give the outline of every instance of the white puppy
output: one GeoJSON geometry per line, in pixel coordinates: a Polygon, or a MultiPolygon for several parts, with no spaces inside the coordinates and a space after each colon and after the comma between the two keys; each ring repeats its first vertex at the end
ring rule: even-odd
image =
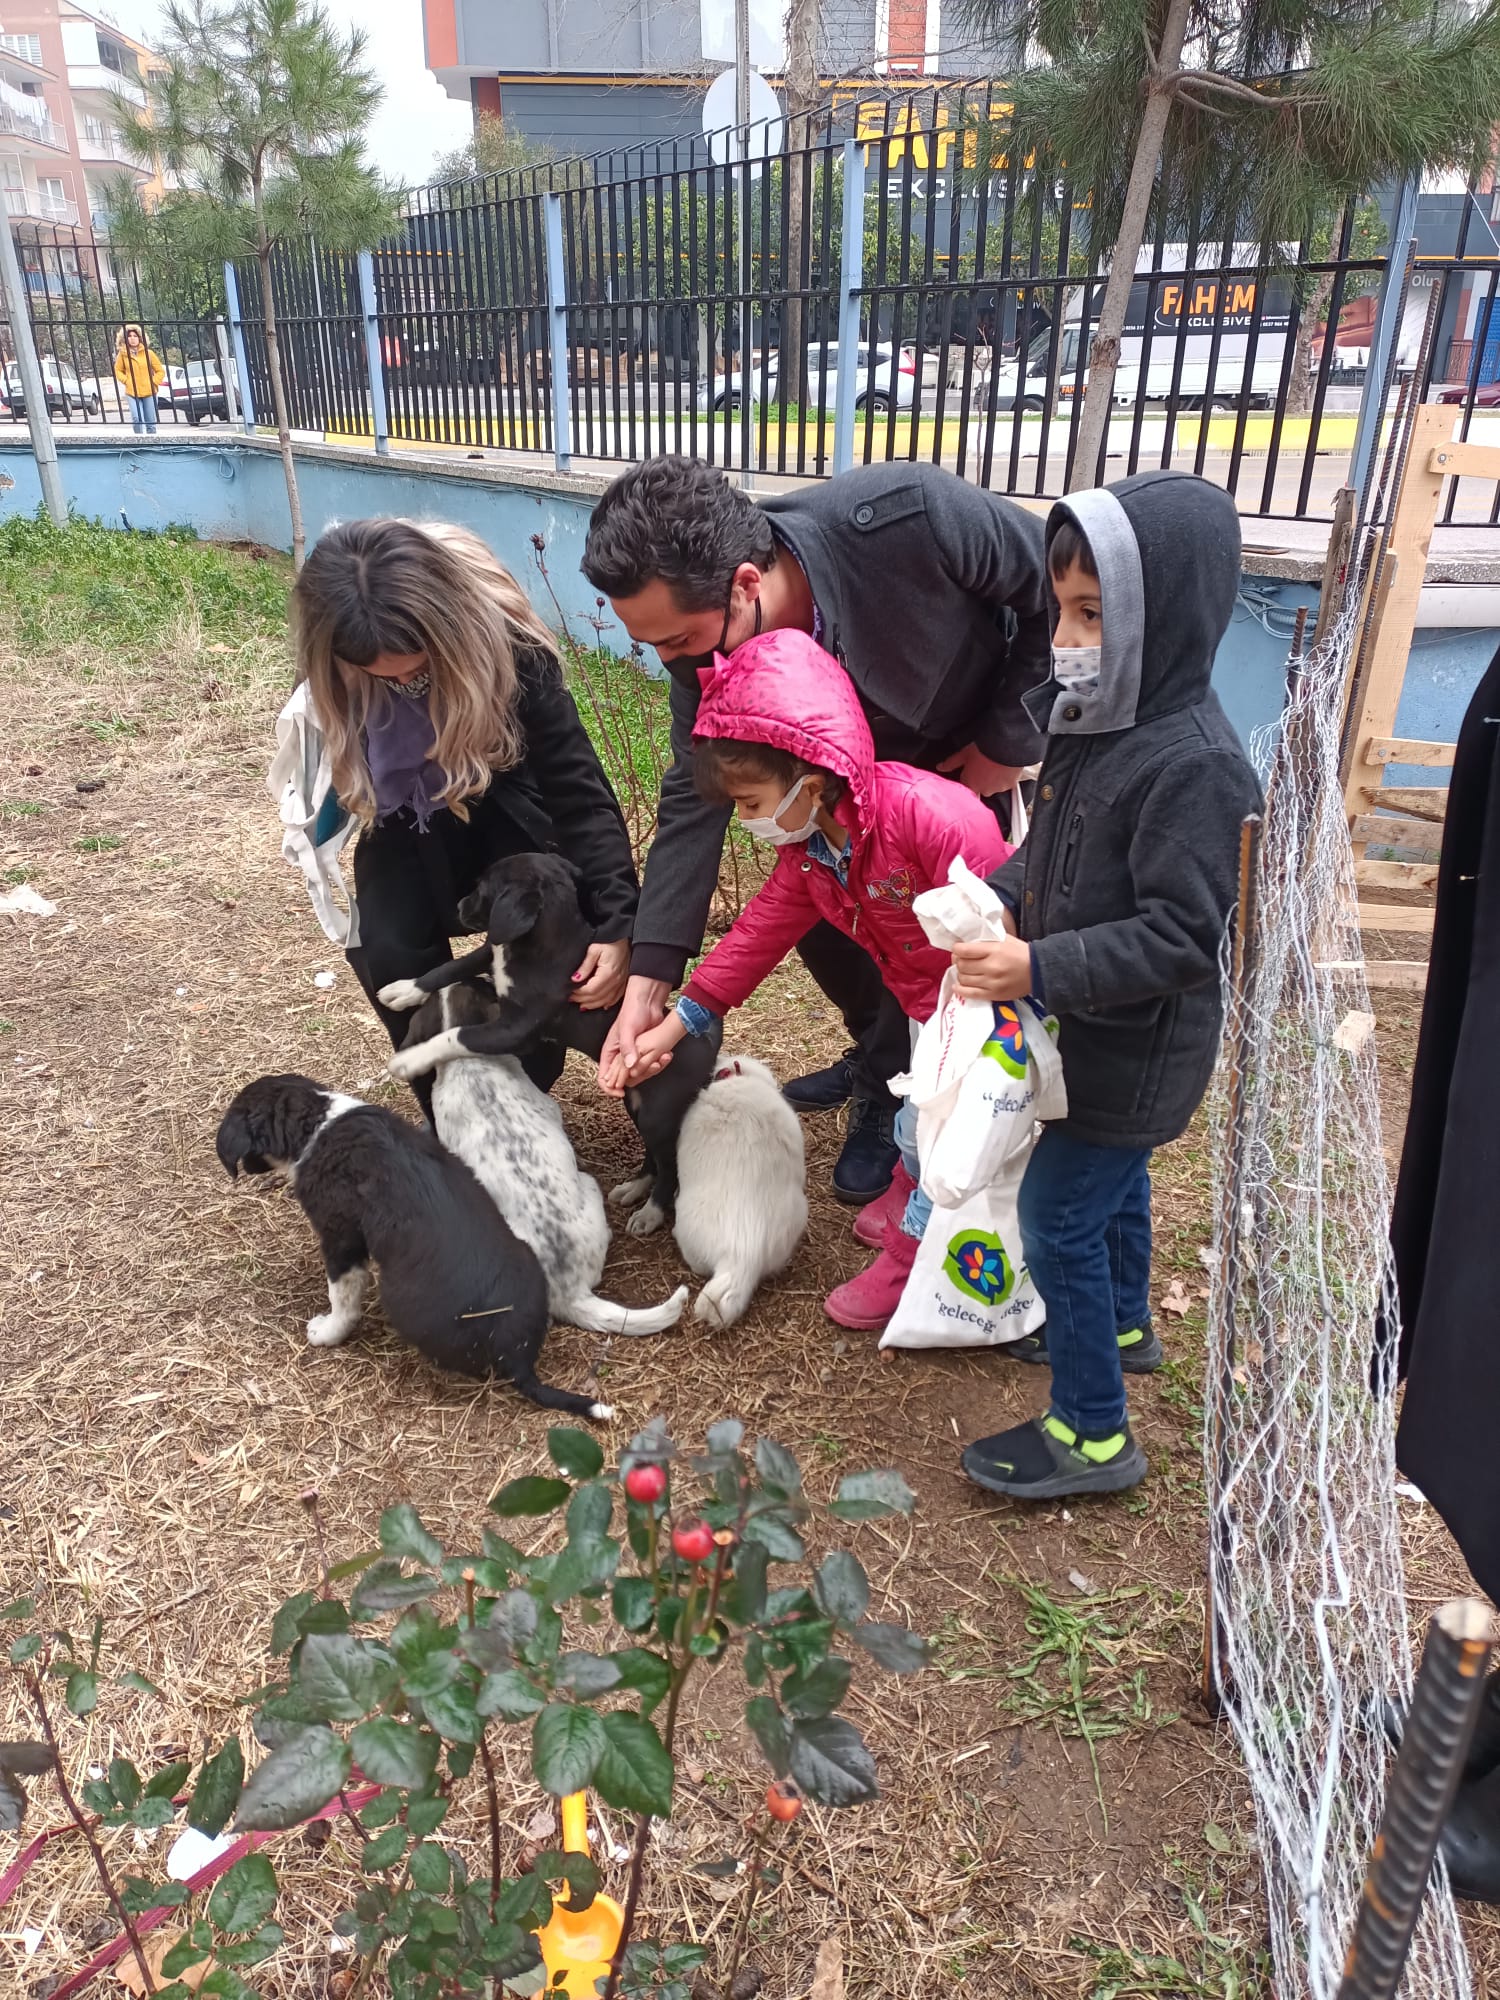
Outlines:
{"type": "Polygon", "coordinates": [[[696,1319],[726,1328],[741,1317],[763,1278],[785,1267],[806,1229],[805,1156],[800,1122],[768,1069],[754,1058],[725,1058],[685,1115],[678,1144],[679,1187],[676,1200],[674,1233],[683,1258],[696,1273],[708,1279],[694,1305],[696,1319]]]}

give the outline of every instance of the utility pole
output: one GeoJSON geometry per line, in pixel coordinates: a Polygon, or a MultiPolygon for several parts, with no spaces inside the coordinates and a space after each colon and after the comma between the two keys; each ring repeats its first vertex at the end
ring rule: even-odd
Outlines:
{"type": "Polygon", "coordinates": [[[43,380],[37,353],[24,282],[8,215],[0,210],[0,289],[4,295],[27,414],[28,426],[44,502],[53,524],[60,529],[67,526],[67,511],[43,380]]]}
{"type": "Polygon", "coordinates": [[[806,361],[811,319],[802,295],[806,250],[806,183],[810,176],[807,161],[813,138],[813,116],[819,99],[820,0],[790,0],[786,21],[787,60],[786,79],[786,141],[787,265],[782,274],[783,302],[778,369],[781,398],[805,408],[806,361]]]}
{"type": "Polygon", "coordinates": [[[751,461],[753,373],[753,324],[751,291],[751,214],[749,157],[750,73],[749,0],[735,0],[735,54],[737,147],[731,147],[731,158],[739,158],[739,202],[740,388],[738,416],[742,442],[742,485],[753,485],[751,461]]]}

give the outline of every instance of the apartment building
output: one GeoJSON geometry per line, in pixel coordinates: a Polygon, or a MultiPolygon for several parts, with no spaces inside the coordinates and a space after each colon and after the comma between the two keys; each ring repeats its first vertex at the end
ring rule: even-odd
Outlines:
{"type": "Polygon", "coordinates": [[[132,176],[148,195],[161,192],[160,176],[131,162],[117,133],[113,108],[116,95],[138,108],[145,105],[147,78],[158,61],[147,47],[70,0],[0,0],[0,184],[7,213],[13,220],[83,227],[104,214],[110,184],[123,172],[132,176]]]}

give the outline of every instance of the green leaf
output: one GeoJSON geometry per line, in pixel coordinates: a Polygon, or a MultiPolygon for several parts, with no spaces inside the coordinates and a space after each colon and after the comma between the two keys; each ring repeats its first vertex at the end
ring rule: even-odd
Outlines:
{"type": "Polygon", "coordinates": [[[19,1777],[0,1767],[0,1832],[17,1833],[22,1829],[28,1805],[28,1795],[25,1786],[19,1777]]]}
{"type": "Polygon", "coordinates": [[[219,1962],[251,1966],[261,1963],[273,1955],[285,1941],[285,1934],[281,1927],[273,1922],[261,1926],[254,1935],[236,1944],[218,1946],[216,1953],[219,1962]]]}
{"type": "Polygon", "coordinates": [[[328,1582],[339,1582],[358,1575],[379,1558],[379,1550],[367,1550],[331,1566],[327,1572],[328,1582]]]}
{"type": "Polygon", "coordinates": [[[219,1931],[232,1936],[244,1936],[256,1930],[270,1915],[276,1904],[278,1893],[276,1877],[270,1861],[261,1853],[250,1853],[238,1860],[215,1885],[207,1906],[207,1917],[219,1931]]]}
{"type": "Polygon", "coordinates": [[[127,1670],[118,1676],[118,1683],[122,1688],[160,1698],[161,1690],[147,1678],[135,1670],[127,1670]]]}
{"type": "Polygon", "coordinates": [[[144,1788],[144,1797],[171,1801],[185,1782],[192,1768],[191,1760],[181,1760],[164,1767],[153,1775],[144,1788]]]}
{"type": "Polygon", "coordinates": [[[529,1678],[519,1670],[514,1668],[488,1675],[481,1684],[476,1699],[476,1712],[482,1716],[497,1715],[503,1722],[518,1723],[537,1713],[546,1706],[547,1697],[537,1690],[529,1678]]]}
{"type": "Polygon", "coordinates": [[[744,1533],[747,1540],[756,1542],[765,1547],[772,1559],[780,1561],[799,1561],[806,1553],[802,1539],[785,1520],[772,1513],[760,1513],[747,1520],[744,1533]]]}
{"type": "Polygon", "coordinates": [[[1233,1843],[1229,1836],[1216,1823],[1207,1823],[1205,1827],[1205,1838],[1210,1848],[1217,1853],[1226,1854],[1232,1851],[1233,1843]]]}
{"type": "Polygon", "coordinates": [[[587,1855],[548,1850],[537,1857],[533,1864],[534,1875],[547,1885],[565,1881],[568,1888],[568,1908],[581,1913],[590,1906],[599,1890],[599,1875],[597,1867],[587,1855]]]}
{"type": "Polygon", "coordinates": [[[624,1630],[634,1632],[646,1631],[652,1623],[655,1606],[655,1597],[652,1585],[647,1577],[618,1577],[614,1582],[611,1599],[614,1616],[624,1630]]]}
{"type": "Polygon", "coordinates": [[[92,1811],[104,1817],[118,1810],[117,1802],[108,1785],[99,1781],[89,1780],[84,1782],[80,1789],[83,1803],[92,1811]]]}
{"type": "Polygon", "coordinates": [[[170,1977],[185,1971],[201,1962],[208,1954],[211,1947],[200,1944],[190,1935],[185,1934],[167,1950],[162,1961],[162,1971],[170,1977]]]}
{"type": "Polygon", "coordinates": [[[379,1539],[382,1550],[391,1557],[409,1557],[429,1569],[436,1569],[442,1561],[442,1546],[422,1523],[414,1507],[405,1502],[389,1507],[382,1513],[379,1526],[379,1539]]]}
{"type": "Polygon", "coordinates": [[[501,1980],[519,1978],[540,1964],[540,1954],[535,1935],[514,1924],[489,1926],[486,1931],[483,1944],[483,1962],[486,1969],[494,1978],[501,1980]]]}
{"type": "Polygon", "coordinates": [[[848,1691],[852,1671],[849,1661],[830,1656],[805,1672],[799,1670],[787,1676],[781,1686],[781,1700],[786,1710],[795,1717],[802,1719],[817,1719],[831,1714],[842,1702],[848,1691]]]}
{"type": "Polygon", "coordinates": [[[503,1518],[546,1515],[552,1513],[568,1499],[572,1489],[567,1481],[543,1476],[527,1476],[508,1482],[489,1503],[491,1510],[503,1518]]]}
{"type": "Polygon", "coordinates": [[[395,1690],[397,1677],[394,1666],[383,1648],[347,1633],[313,1634],[303,1640],[296,1664],[296,1688],[319,1721],[357,1721],[384,1705],[395,1690]]]}
{"type": "Polygon", "coordinates": [[[379,1872],[395,1864],[405,1855],[410,1838],[405,1827],[398,1823],[384,1830],[367,1843],[361,1853],[360,1866],[367,1873],[379,1872]]]}
{"type": "Polygon", "coordinates": [[[477,1755],[477,1744],[451,1743],[446,1746],[445,1759],[448,1772],[454,1780],[461,1780],[469,1775],[477,1755]]]}
{"type": "Polygon", "coordinates": [[[764,1643],[760,1634],[752,1632],[746,1642],[743,1657],[743,1670],[747,1686],[758,1688],[765,1684],[766,1676],[765,1654],[764,1643]]]}
{"type": "Polygon", "coordinates": [[[9,1662],[13,1666],[23,1664],[34,1658],[42,1649],[44,1642],[41,1636],[34,1634],[26,1634],[15,1640],[10,1647],[8,1656],[9,1662]]]}
{"type": "Polygon", "coordinates": [[[893,1513],[910,1514],[915,1506],[915,1496],[903,1477],[895,1470],[878,1470],[847,1475],[841,1482],[831,1510],[839,1518],[847,1520],[866,1520],[893,1513]]]}
{"type": "Polygon", "coordinates": [[[733,1568],[735,1609],[741,1623],[748,1625],[758,1624],[765,1615],[769,1551],[761,1540],[746,1540],[741,1542],[734,1555],[733,1568]]]}
{"type": "Polygon", "coordinates": [[[371,1782],[419,1790],[433,1775],[441,1745],[436,1734],[385,1716],[362,1724],[352,1730],[349,1743],[360,1769],[371,1782]]]}
{"type": "Polygon", "coordinates": [[[403,1796],[400,1788],[388,1788],[380,1791],[361,1808],[357,1816],[362,1826],[373,1831],[392,1823],[401,1816],[403,1808],[403,1796]]]}
{"type": "Polygon", "coordinates": [[[130,1760],[117,1756],[110,1762],[107,1773],[109,1785],[120,1805],[128,1810],[138,1803],[142,1794],[142,1781],[136,1768],[130,1760]]]}
{"type": "Polygon", "coordinates": [[[409,1611],[398,1623],[390,1636],[389,1647],[400,1671],[401,1685],[408,1695],[425,1698],[450,1684],[462,1672],[462,1661],[455,1648],[458,1635],[456,1627],[442,1626],[425,1606],[409,1611]]]}
{"type": "Polygon", "coordinates": [[[0,1610],[0,1620],[8,1620],[29,1619],[35,1615],[35,1601],[29,1597],[23,1597],[12,1601],[0,1610]]]}
{"type": "Polygon", "coordinates": [[[791,1727],[771,1696],[761,1695],[753,1698],[746,1704],[745,1719],[758,1741],[775,1775],[780,1778],[790,1774],[791,1727]]]}
{"type": "Polygon", "coordinates": [[[215,1756],[203,1764],[198,1774],[187,1815],[189,1825],[211,1838],[223,1831],[239,1803],[244,1773],[243,1753],[239,1740],[231,1738],[215,1756]]]}
{"type": "Polygon", "coordinates": [[[65,1704],[74,1716],[81,1718],[92,1712],[97,1705],[98,1697],[98,1678],[94,1672],[82,1669],[75,1669],[67,1675],[65,1685],[65,1704]]]}
{"type": "Polygon", "coordinates": [[[579,1429],[570,1427],[553,1427],[548,1430],[547,1441],[549,1456],[562,1473],[575,1480],[592,1480],[598,1477],[604,1466],[603,1450],[595,1438],[579,1429]]]}
{"type": "Polygon", "coordinates": [[[605,1585],[613,1577],[620,1555],[620,1545],[612,1539],[570,1541],[557,1558],[547,1581],[546,1592],[549,1604],[556,1607],[568,1602],[583,1591],[605,1585]]]}
{"type": "Polygon", "coordinates": [[[603,1721],[590,1707],[551,1703],[538,1714],[533,1725],[533,1774],[543,1788],[559,1798],[588,1787],[607,1746],[603,1721]]]}
{"type": "Polygon", "coordinates": [[[566,1529],[569,1542],[596,1543],[607,1533],[613,1513],[614,1495],[607,1485],[596,1481],[577,1487],[566,1513],[566,1529]]]}
{"type": "Polygon", "coordinates": [[[438,1895],[446,1893],[450,1879],[450,1869],[447,1855],[441,1846],[424,1840],[412,1850],[409,1861],[410,1873],[414,1886],[425,1894],[438,1895]]]}
{"type": "Polygon", "coordinates": [[[315,1632],[339,1632],[348,1629],[349,1615],[344,1605],[335,1599],[318,1599],[312,1591],[304,1591],[285,1601],[273,1620],[271,1640],[272,1652],[278,1655],[290,1651],[299,1639],[315,1632]]]}
{"type": "Polygon", "coordinates": [[[737,1450],[744,1437],[744,1425],[736,1419],[726,1419],[709,1426],[706,1436],[708,1451],[715,1455],[727,1455],[737,1450]]]}
{"type": "Polygon", "coordinates": [[[864,1615],[869,1605],[870,1589],[865,1569],[852,1554],[844,1550],[835,1550],[826,1556],[814,1579],[814,1592],[820,1606],[828,1616],[846,1625],[855,1625],[864,1615]]]}
{"type": "Polygon", "coordinates": [[[563,1654],[559,1660],[556,1677],[558,1685],[570,1691],[581,1700],[590,1700],[617,1687],[620,1682],[620,1670],[613,1659],[581,1651],[572,1651],[563,1654]]]}
{"type": "Polygon", "coordinates": [[[920,1671],[929,1663],[929,1648],[922,1638],[905,1627],[894,1624],[870,1621],[854,1627],[850,1635],[857,1644],[890,1673],[905,1674],[920,1671]]]}
{"type": "Polygon", "coordinates": [[[399,1560],[383,1558],[368,1566],[350,1598],[349,1615],[356,1620],[368,1620],[384,1612],[403,1608],[427,1597],[437,1588],[437,1579],[430,1575],[404,1575],[399,1560]]]}
{"type": "Polygon", "coordinates": [[[144,1797],[130,1813],[130,1824],[145,1829],[158,1828],[168,1824],[175,1818],[177,1809],[171,1799],[160,1797],[144,1797]]]}
{"type": "Polygon", "coordinates": [[[328,1803],[340,1791],[350,1771],[350,1746],[324,1726],[301,1727],[256,1768],[241,1796],[236,1823],[239,1830],[278,1830],[299,1823],[328,1803]]]}
{"type": "Polygon", "coordinates": [[[449,1809],[449,1799],[440,1795],[433,1797],[413,1798],[406,1811],[406,1822],[409,1832],[416,1838],[425,1839],[441,1825],[449,1809]]]}
{"type": "Polygon", "coordinates": [[[421,1707],[427,1722],[445,1738],[453,1741],[478,1743],[483,1726],[476,1709],[476,1688],[466,1680],[460,1680],[421,1698],[421,1707]]]}
{"type": "Polygon", "coordinates": [[[756,1445],[755,1464],[764,1484],[781,1496],[790,1498],[800,1494],[802,1487],[802,1476],[796,1460],[792,1454],[772,1438],[761,1438],[756,1445]]]}
{"type": "Polygon", "coordinates": [[[602,1718],[607,1747],[598,1760],[591,1782],[603,1800],[619,1809],[663,1817],[670,1815],[674,1780],[674,1765],[653,1724],[642,1716],[621,1710],[602,1718]]]}
{"type": "Polygon", "coordinates": [[[126,1875],[121,1890],[121,1900],[128,1914],[136,1916],[155,1908],[179,1907],[191,1900],[191,1892],[184,1884],[177,1882],[154,1883],[134,1875],[126,1875]]]}
{"type": "Polygon", "coordinates": [[[790,1765],[793,1778],[814,1801],[838,1809],[862,1803],[879,1796],[874,1764],[864,1741],[852,1724],[836,1715],[820,1719],[793,1722],[791,1729],[790,1765]]]}
{"type": "Polygon", "coordinates": [[[649,1714],[665,1698],[670,1689],[671,1673],[669,1663],[661,1655],[647,1649],[632,1646],[611,1655],[619,1675],[618,1685],[622,1690],[638,1692],[643,1696],[642,1713],[649,1714]]]}
{"type": "Polygon", "coordinates": [[[798,1667],[805,1671],[813,1667],[826,1657],[835,1631],[830,1620],[819,1619],[806,1619],[776,1629],[774,1637],[782,1653],[798,1667]]]}

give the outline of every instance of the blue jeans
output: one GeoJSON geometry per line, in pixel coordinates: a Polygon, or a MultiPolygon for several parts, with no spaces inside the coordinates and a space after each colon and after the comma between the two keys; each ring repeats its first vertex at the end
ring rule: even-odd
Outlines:
{"type": "Polygon", "coordinates": [[[1052,1371],[1052,1410],[1074,1430],[1094,1439],[1109,1436],[1123,1428],[1126,1400],[1118,1347],[1119,1333],[1148,1324],[1151,1239],[1149,1150],[1104,1147],[1076,1139],[1054,1124],[1043,1127],[1019,1189],[1018,1220],[1027,1266],[1046,1308],[1046,1343],[1052,1371]]]}
{"type": "Polygon", "coordinates": [[[158,407],[154,396],[148,397],[138,397],[132,396],[128,399],[131,406],[133,431],[137,434],[154,434],[158,426],[158,407]]]}
{"type": "Polygon", "coordinates": [[[920,1185],[917,1146],[918,1111],[908,1097],[902,1100],[894,1121],[894,1138],[905,1170],[917,1184],[908,1198],[901,1225],[903,1233],[920,1240],[925,1231],[933,1204],[920,1185]]]}

